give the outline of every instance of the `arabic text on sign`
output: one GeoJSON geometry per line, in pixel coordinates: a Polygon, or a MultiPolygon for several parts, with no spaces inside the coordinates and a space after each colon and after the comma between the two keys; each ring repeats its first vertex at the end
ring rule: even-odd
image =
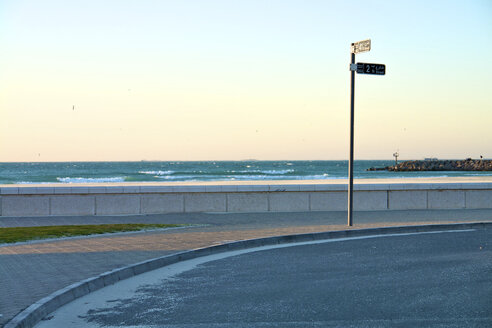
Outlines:
{"type": "Polygon", "coordinates": [[[355,54],[363,52],[370,51],[371,47],[371,41],[369,38],[368,40],[358,41],[360,42],[353,43],[351,48],[351,52],[355,54]]]}

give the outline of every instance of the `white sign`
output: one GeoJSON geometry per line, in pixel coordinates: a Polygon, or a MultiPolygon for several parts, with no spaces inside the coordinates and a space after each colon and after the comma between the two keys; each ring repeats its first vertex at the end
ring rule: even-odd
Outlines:
{"type": "Polygon", "coordinates": [[[371,47],[371,40],[369,39],[361,41],[359,41],[351,44],[351,53],[358,54],[356,53],[366,52],[370,51],[371,47]]]}

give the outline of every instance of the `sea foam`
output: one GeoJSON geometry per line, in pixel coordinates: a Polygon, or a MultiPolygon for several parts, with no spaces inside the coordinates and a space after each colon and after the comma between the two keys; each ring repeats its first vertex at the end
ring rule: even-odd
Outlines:
{"type": "Polygon", "coordinates": [[[258,173],[270,175],[282,175],[294,172],[296,170],[290,169],[285,169],[283,170],[249,170],[229,171],[227,172],[234,173],[258,173]]]}
{"type": "Polygon", "coordinates": [[[62,177],[57,177],[57,181],[64,183],[103,183],[120,182],[124,182],[126,178],[122,177],[111,177],[93,178],[73,177],[68,177],[60,178],[62,177]]]}
{"type": "Polygon", "coordinates": [[[158,176],[170,175],[175,173],[175,171],[170,170],[164,171],[158,170],[160,171],[141,171],[137,172],[140,174],[144,174],[158,176]]]}

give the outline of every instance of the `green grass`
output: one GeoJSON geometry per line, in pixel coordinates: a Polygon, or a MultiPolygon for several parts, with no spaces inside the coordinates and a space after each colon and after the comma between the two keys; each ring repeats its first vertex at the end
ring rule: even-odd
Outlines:
{"type": "Polygon", "coordinates": [[[103,224],[99,225],[73,225],[51,226],[23,227],[16,227],[0,228],[0,244],[5,243],[11,243],[42,239],[58,238],[62,237],[81,236],[109,233],[146,230],[147,229],[157,229],[183,226],[185,225],[173,224],[103,224]]]}

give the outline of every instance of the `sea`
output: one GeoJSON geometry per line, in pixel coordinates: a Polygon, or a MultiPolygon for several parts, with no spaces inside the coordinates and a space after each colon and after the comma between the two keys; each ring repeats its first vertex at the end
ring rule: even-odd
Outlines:
{"type": "MultiPolygon", "coordinates": [[[[319,180],[342,179],[348,177],[348,161],[328,161],[318,160],[290,161],[286,160],[270,161],[244,160],[246,161],[150,161],[128,162],[34,162],[0,163],[0,184],[33,184],[56,183],[64,184],[95,183],[148,182],[194,181],[233,181],[256,180],[319,180]]],[[[395,164],[393,160],[356,160],[354,164],[354,178],[400,178],[425,177],[492,176],[492,172],[458,172],[454,171],[408,172],[366,171],[371,167],[383,167],[395,164]]]]}

